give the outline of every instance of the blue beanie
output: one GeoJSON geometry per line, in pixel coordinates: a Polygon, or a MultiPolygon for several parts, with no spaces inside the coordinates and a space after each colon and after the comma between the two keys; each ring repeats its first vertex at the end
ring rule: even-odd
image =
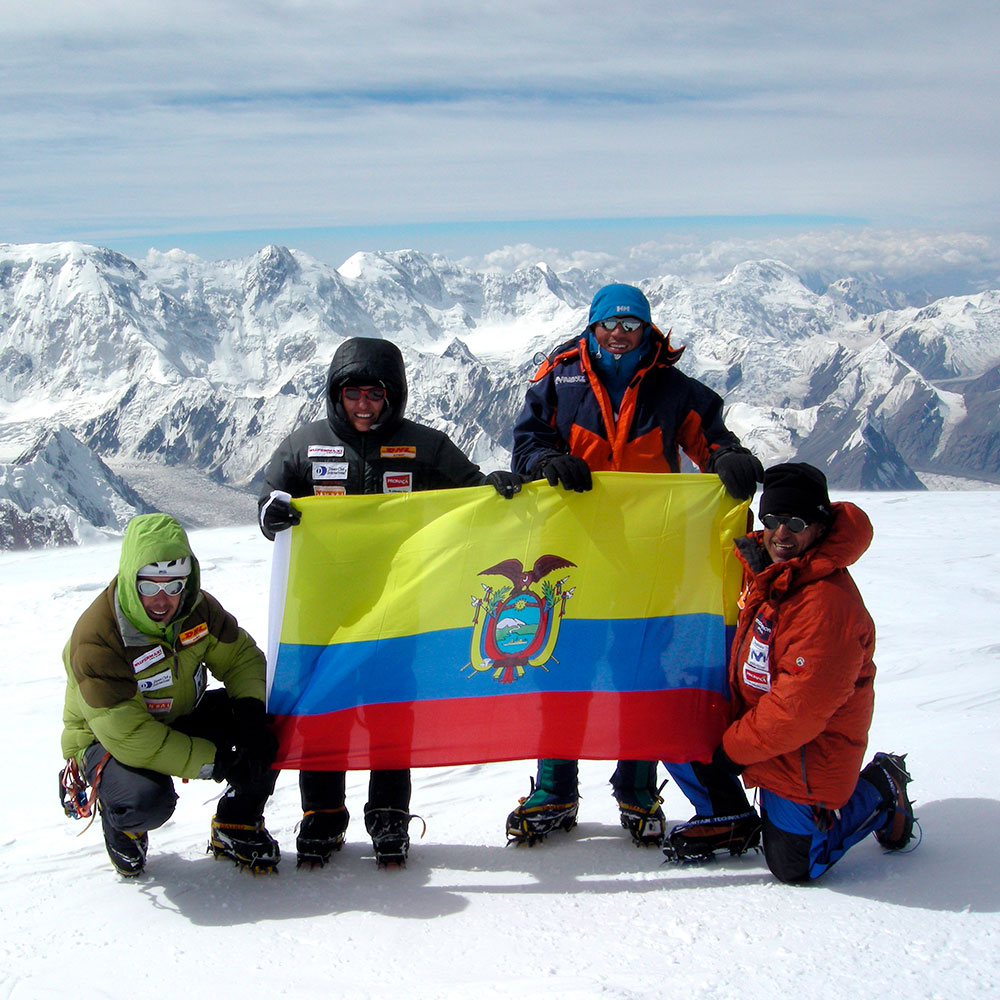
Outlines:
{"type": "Polygon", "coordinates": [[[640,319],[647,324],[652,324],[650,305],[644,294],[634,286],[616,283],[604,286],[595,295],[591,303],[588,327],[592,327],[596,323],[615,316],[629,315],[640,319]]]}

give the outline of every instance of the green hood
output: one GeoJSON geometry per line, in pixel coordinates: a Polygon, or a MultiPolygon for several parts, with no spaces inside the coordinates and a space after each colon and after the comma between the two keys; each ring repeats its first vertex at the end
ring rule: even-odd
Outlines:
{"type": "Polygon", "coordinates": [[[171,638],[176,624],[190,612],[200,596],[200,569],[183,528],[173,517],[161,513],[135,516],[128,524],[123,538],[117,582],[117,597],[123,612],[131,623],[144,634],[158,638],[171,638]],[[142,605],[136,586],[137,571],[149,563],[176,559],[190,556],[192,568],[178,614],[171,623],[156,623],[148,617],[142,605]]]}

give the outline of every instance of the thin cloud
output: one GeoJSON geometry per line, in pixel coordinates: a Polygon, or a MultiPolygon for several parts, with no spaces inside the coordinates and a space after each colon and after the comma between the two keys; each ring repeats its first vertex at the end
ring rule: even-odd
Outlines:
{"type": "Polygon", "coordinates": [[[628,16],[604,2],[528,2],[480,7],[442,2],[309,0],[71,2],[54,0],[43,5],[7,5],[0,13],[0,136],[6,154],[0,196],[7,239],[28,240],[114,232],[321,226],[502,219],[778,214],[860,216],[891,225],[964,225],[1000,218],[997,171],[1000,112],[985,96],[997,92],[1000,73],[990,42],[1000,38],[1000,9],[995,4],[915,5],[906,11],[877,3],[736,5],[634,4],[628,16]]]}

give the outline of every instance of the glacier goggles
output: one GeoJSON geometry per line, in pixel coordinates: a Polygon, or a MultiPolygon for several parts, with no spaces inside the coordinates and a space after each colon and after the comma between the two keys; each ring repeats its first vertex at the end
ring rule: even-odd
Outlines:
{"type": "Polygon", "coordinates": [[[363,394],[369,400],[373,402],[378,402],[384,399],[386,395],[386,390],[381,387],[362,388],[355,386],[347,386],[342,389],[344,398],[354,401],[359,400],[363,394]]]}
{"type": "Polygon", "coordinates": [[[764,515],[761,519],[765,528],[774,531],[784,524],[792,533],[798,533],[803,531],[808,527],[809,523],[802,518],[797,516],[783,516],[770,513],[764,515]]]}
{"type": "Polygon", "coordinates": [[[153,597],[161,591],[171,597],[179,595],[184,589],[187,583],[187,577],[172,579],[164,583],[143,579],[137,581],[137,590],[141,596],[149,598],[153,597]]]}
{"type": "Polygon", "coordinates": [[[620,325],[624,331],[631,333],[641,329],[643,325],[643,321],[634,317],[613,317],[611,318],[599,321],[596,325],[601,327],[608,332],[612,332],[620,325]]]}

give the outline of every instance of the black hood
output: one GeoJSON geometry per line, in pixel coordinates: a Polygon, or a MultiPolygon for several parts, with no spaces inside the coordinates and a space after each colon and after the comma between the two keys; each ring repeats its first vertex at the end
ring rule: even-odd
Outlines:
{"type": "Polygon", "coordinates": [[[373,338],[349,338],[337,349],[331,363],[327,379],[327,416],[337,435],[350,437],[357,434],[348,420],[340,401],[341,389],[348,383],[382,384],[386,390],[386,403],[381,420],[367,433],[385,434],[395,428],[403,418],[408,394],[404,362],[398,347],[389,341],[373,338]]]}

